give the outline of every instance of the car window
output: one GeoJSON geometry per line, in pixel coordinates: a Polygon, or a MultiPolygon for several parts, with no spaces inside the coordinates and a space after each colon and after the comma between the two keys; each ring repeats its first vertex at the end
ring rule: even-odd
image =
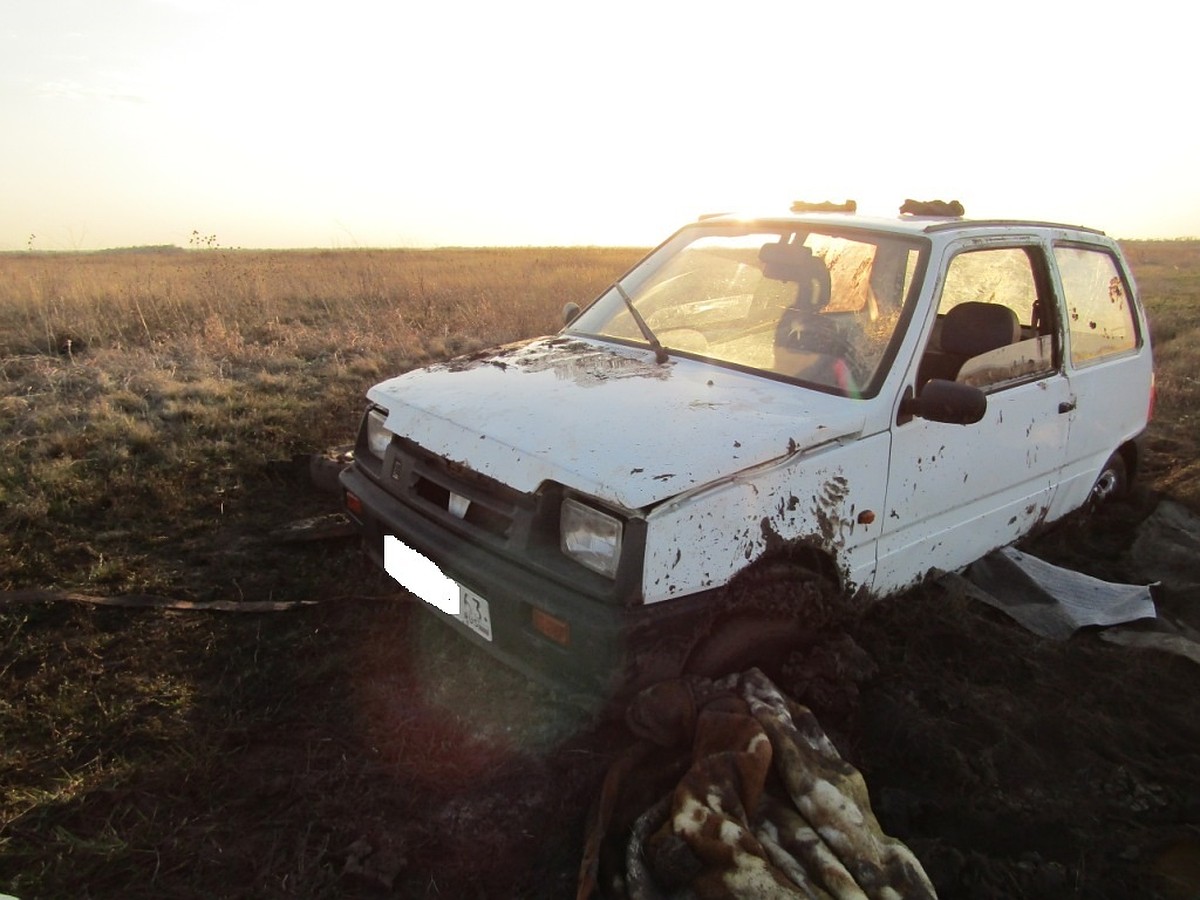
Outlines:
{"type": "Polygon", "coordinates": [[[1037,299],[1037,288],[1029,256],[1023,248],[1003,248],[960,253],[952,259],[947,271],[945,283],[939,305],[939,315],[944,315],[955,306],[965,302],[999,303],[1012,309],[1023,326],[1032,325],[1034,307],[1037,299]]]}
{"type": "Polygon", "coordinates": [[[919,383],[935,378],[954,380],[993,391],[1056,371],[1055,341],[1050,302],[1042,253],[1031,247],[1004,247],[961,252],[952,258],[945,273],[935,329],[920,363],[919,383]]]}
{"type": "Polygon", "coordinates": [[[1102,249],[1056,246],[1054,252],[1065,297],[1072,363],[1077,366],[1135,349],[1137,345],[1137,331],[1127,286],[1113,257],[1102,249]]]}
{"type": "MultiPolygon", "coordinates": [[[[683,352],[800,381],[856,397],[871,395],[882,381],[910,302],[922,245],[893,235],[824,233],[806,228],[706,227],[687,229],[662,247],[622,281],[622,288],[649,328],[668,351],[683,352]]],[[[641,344],[645,335],[615,287],[579,316],[570,330],[641,344]]]]}

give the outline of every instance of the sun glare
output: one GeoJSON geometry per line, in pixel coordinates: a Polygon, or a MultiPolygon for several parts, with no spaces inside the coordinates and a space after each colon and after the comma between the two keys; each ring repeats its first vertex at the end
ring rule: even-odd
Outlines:
{"type": "Polygon", "coordinates": [[[794,198],[858,199],[862,208],[891,215],[906,196],[959,198],[973,214],[1036,216],[1094,224],[1121,236],[1200,234],[1200,204],[1191,165],[1200,154],[1198,132],[1171,100],[1170,86],[1193,81],[1183,28],[1151,28],[1149,14],[1122,25],[1118,79],[1105,28],[1087,11],[1039,10],[1039,28],[1028,30],[1022,4],[990,14],[983,27],[937,29],[959,18],[947,3],[873,10],[868,22],[860,13],[760,0],[723,13],[619,1],[597,16],[529,0],[514,7],[360,4],[334,10],[311,3],[199,3],[194,0],[148,0],[99,12],[51,1],[14,10],[0,39],[0,126],[23,139],[0,145],[0,165],[13,176],[0,216],[0,249],[25,248],[32,233],[43,250],[179,241],[195,228],[241,246],[652,243],[680,221],[711,210],[780,208],[794,198]],[[1024,88],[1016,45],[1036,55],[1046,95],[1024,88]],[[1125,111],[1137,106],[1139,122],[1155,121],[1155,141],[1134,141],[1125,111]],[[1013,77],[966,77],[948,63],[967,60],[1013,77]]]}

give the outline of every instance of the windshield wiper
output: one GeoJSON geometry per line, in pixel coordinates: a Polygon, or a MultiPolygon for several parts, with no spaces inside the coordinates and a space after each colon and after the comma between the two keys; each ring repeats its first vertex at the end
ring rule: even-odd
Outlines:
{"type": "Polygon", "coordinates": [[[656,363],[665,364],[669,358],[666,350],[636,308],[632,300],[619,282],[614,282],[614,286],[626,305],[639,329],[645,338],[650,347],[655,353],[656,363]]]}

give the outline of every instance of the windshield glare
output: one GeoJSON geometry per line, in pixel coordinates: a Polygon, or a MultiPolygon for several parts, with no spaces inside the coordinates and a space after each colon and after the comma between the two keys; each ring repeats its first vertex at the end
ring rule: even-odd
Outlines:
{"type": "MultiPolygon", "coordinates": [[[[919,260],[921,244],[896,236],[863,232],[852,237],[790,226],[784,227],[699,225],[684,229],[629,273],[620,284],[666,350],[758,370],[853,396],[868,396],[876,392],[891,353],[919,260]]],[[[573,321],[570,331],[639,344],[648,343],[619,293],[611,289],[573,321]]]]}

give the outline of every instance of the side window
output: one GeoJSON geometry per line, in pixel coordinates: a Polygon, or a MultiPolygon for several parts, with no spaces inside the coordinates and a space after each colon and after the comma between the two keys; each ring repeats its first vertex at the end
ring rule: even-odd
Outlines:
{"type": "Polygon", "coordinates": [[[1023,325],[1031,324],[1037,296],[1037,289],[1030,259],[1026,251],[1020,248],[1007,248],[961,253],[953,258],[948,268],[945,284],[939,306],[939,316],[948,313],[951,308],[965,302],[999,303],[1013,310],[1023,325]]]}
{"type": "Polygon", "coordinates": [[[1060,246],[1053,249],[1065,296],[1072,363],[1077,366],[1133,350],[1137,345],[1137,332],[1128,288],[1115,261],[1109,253],[1101,249],[1060,246]]]}
{"type": "Polygon", "coordinates": [[[963,252],[952,258],[947,269],[934,334],[921,364],[920,383],[932,378],[955,380],[991,391],[1056,371],[1053,326],[1046,311],[1053,306],[1043,298],[1047,297],[1044,256],[1032,248],[1011,247],[963,252]]]}

